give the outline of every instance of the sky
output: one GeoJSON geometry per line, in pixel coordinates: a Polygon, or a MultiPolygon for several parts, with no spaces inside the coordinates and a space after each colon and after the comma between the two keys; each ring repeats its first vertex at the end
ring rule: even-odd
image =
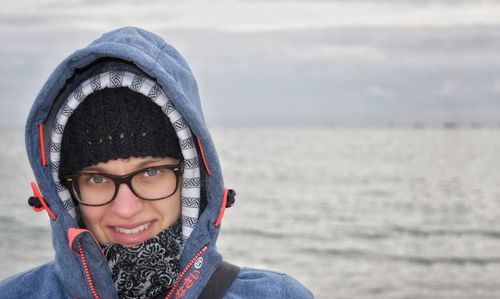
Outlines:
{"type": "Polygon", "coordinates": [[[208,125],[214,126],[409,126],[417,124],[438,126],[451,121],[467,126],[475,123],[498,127],[500,123],[500,1],[462,0],[415,0],[253,1],[248,0],[182,1],[155,0],[133,1],[64,0],[12,1],[0,0],[0,89],[0,126],[23,126],[32,102],[44,82],[57,64],[75,50],[88,44],[104,32],[123,26],[138,26],[157,33],[178,49],[187,60],[197,79],[208,125]]]}

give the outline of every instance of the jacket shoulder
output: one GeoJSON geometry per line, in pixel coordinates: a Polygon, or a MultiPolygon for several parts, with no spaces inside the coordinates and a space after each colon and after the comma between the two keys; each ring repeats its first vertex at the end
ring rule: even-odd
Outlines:
{"type": "Polygon", "coordinates": [[[0,282],[0,298],[4,299],[19,298],[65,298],[62,294],[64,292],[55,274],[53,261],[51,262],[24,272],[22,272],[7,278],[0,282]]]}
{"type": "Polygon", "coordinates": [[[314,298],[311,292],[298,281],[284,273],[267,270],[265,270],[243,267],[240,271],[224,297],[226,299],[255,298],[290,298],[305,299],[314,298]]]}

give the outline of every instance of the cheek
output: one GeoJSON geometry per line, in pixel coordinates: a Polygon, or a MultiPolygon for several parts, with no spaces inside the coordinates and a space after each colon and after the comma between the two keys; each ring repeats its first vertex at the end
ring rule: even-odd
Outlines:
{"type": "Polygon", "coordinates": [[[180,218],[182,206],[180,193],[167,199],[154,202],[154,208],[159,215],[160,213],[162,220],[162,229],[169,227],[173,224],[180,218]]]}
{"type": "Polygon", "coordinates": [[[94,207],[80,206],[80,211],[82,219],[87,228],[91,229],[92,228],[98,225],[99,220],[103,217],[104,212],[105,212],[103,208],[99,207],[94,207]]]}
{"type": "Polygon", "coordinates": [[[176,193],[165,201],[163,209],[167,212],[169,213],[167,214],[176,215],[178,219],[179,218],[181,214],[182,206],[182,195],[181,197],[182,189],[182,176],[179,181],[179,186],[176,193]]]}

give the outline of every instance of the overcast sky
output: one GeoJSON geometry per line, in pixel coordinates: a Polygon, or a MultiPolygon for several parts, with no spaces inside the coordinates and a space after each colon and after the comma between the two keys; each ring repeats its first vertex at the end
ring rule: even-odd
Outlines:
{"type": "Polygon", "coordinates": [[[170,1],[160,0],[130,1],[66,0],[8,1],[0,0],[2,7],[0,14],[0,126],[22,126],[35,96],[54,67],[73,51],[88,44],[104,32],[126,25],[139,26],[159,34],[176,47],[186,58],[197,78],[208,123],[214,126],[236,126],[269,125],[277,126],[328,125],[410,125],[416,123],[438,125],[447,122],[458,122],[467,125],[474,122],[498,126],[500,121],[500,1],[458,0],[427,1],[423,0],[285,1],[227,1],[170,1]]]}

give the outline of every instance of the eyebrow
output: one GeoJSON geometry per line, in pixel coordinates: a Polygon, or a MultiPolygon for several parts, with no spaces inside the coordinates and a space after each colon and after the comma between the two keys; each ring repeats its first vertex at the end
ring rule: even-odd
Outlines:
{"type": "MultiPolygon", "coordinates": [[[[179,163],[179,161],[171,163],[170,163],[166,161],[162,158],[153,158],[148,160],[144,160],[138,163],[133,165],[136,170],[143,168],[146,168],[152,164],[163,162],[162,165],[167,163],[170,164],[174,164],[179,163]]],[[[98,172],[107,173],[106,169],[103,169],[102,167],[94,165],[95,166],[90,166],[83,169],[82,168],[82,172],[86,172],[91,171],[98,172]]],[[[156,166],[158,165],[153,165],[156,166]]]]}

